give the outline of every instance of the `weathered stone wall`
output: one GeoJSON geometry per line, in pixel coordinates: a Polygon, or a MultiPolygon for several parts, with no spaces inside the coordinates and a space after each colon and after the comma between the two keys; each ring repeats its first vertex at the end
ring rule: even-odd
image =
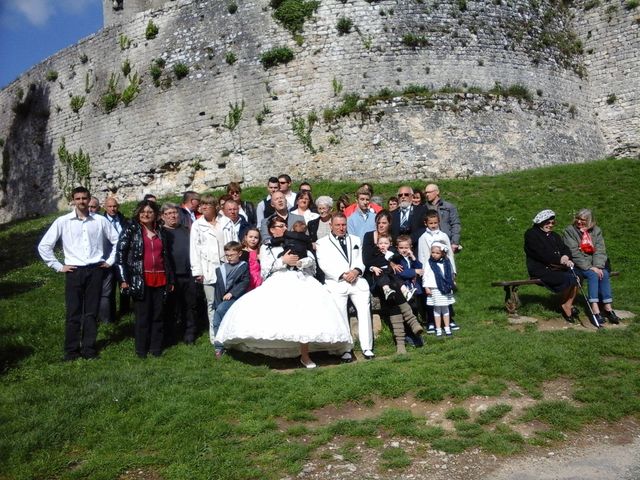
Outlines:
{"type": "Polygon", "coordinates": [[[238,180],[251,184],[262,183],[268,175],[285,171],[296,178],[371,179],[430,178],[487,174],[548,164],[596,159],[614,151],[611,129],[603,136],[602,118],[594,108],[596,81],[585,73],[581,55],[566,55],[553,35],[570,30],[568,13],[546,0],[534,8],[529,1],[473,2],[442,1],[425,3],[386,0],[370,3],[360,0],[323,0],[312,19],[305,23],[301,45],[274,20],[267,0],[238,3],[238,11],[230,15],[227,2],[183,0],[165,3],[162,9],[135,14],[130,22],[109,27],[42,62],[0,93],[0,137],[5,141],[0,193],[0,221],[50,209],[60,196],[59,165],[56,153],[64,136],[68,150],[90,153],[93,190],[102,196],[115,193],[122,199],[139,198],[144,192],[175,193],[190,188],[200,190],[238,180]],[[368,115],[354,114],[328,122],[323,119],[323,110],[341,105],[344,93],[355,93],[364,99],[384,89],[400,91],[410,85],[424,85],[436,90],[449,85],[449,91],[486,92],[498,82],[504,86],[523,84],[532,95],[530,101],[478,93],[438,93],[429,98],[400,96],[370,104],[368,115]],[[120,91],[128,82],[119,71],[126,59],[143,80],[138,97],[106,114],[100,100],[112,74],[119,75],[120,91]],[[260,63],[261,53],[275,46],[289,46],[296,56],[290,63],[265,70],[260,63]],[[29,91],[32,83],[49,116],[30,110],[17,100],[19,90],[29,91]],[[167,61],[157,87],[148,71],[154,58],[167,61]],[[350,17],[357,30],[340,36],[335,27],[339,17],[350,17]],[[244,105],[240,122],[234,129],[226,128],[231,107],[244,105]],[[428,46],[407,48],[402,39],[408,33],[427,39],[428,46]],[[143,33],[150,18],[160,29],[156,39],[146,40],[143,33]],[[181,62],[190,68],[188,77],[177,80],[171,68],[181,62]],[[86,96],[85,105],[75,114],[70,107],[70,96],[86,96]],[[45,80],[49,70],[60,72],[55,83],[45,80]],[[231,51],[238,60],[230,65],[224,58],[231,51]],[[305,120],[297,136],[291,124],[305,120]],[[38,131],[36,144],[31,139],[30,130],[38,131]]]}
{"type": "Polygon", "coordinates": [[[583,39],[588,73],[588,91],[591,108],[601,128],[609,152],[616,155],[638,157],[640,154],[640,8],[627,10],[624,2],[606,2],[586,11],[579,9],[576,18],[577,31],[583,39]]]}

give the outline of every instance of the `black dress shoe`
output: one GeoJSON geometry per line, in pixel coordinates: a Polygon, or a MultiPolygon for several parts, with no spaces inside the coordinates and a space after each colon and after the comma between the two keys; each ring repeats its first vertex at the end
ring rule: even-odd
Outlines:
{"type": "Polygon", "coordinates": [[[568,322],[573,324],[577,321],[576,320],[572,315],[567,315],[561,308],[561,312],[560,312],[563,318],[568,322]]]}
{"type": "Polygon", "coordinates": [[[605,316],[608,318],[609,322],[616,325],[620,323],[620,319],[615,312],[616,311],[610,310],[612,311],[605,311],[605,316]]]}

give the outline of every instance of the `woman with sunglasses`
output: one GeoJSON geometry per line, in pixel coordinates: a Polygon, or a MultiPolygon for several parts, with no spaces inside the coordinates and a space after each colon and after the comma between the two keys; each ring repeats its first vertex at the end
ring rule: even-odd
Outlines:
{"type": "Polygon", "coordinates": [[[238,299],[224,316],[215,340],[224,343],[225,348],[258,353],[279,358],[294,358],[299,356],[301,364],[307,368],[316,368],[315,364],[309,356],[309,352],[322,351],[340,355],[351,350],[352,340],[348,325],[343,321],[341,313],[331,295],[315,278],[316,262],[312,252],[308,250],[305,258],[285,247],[285,234],[288,224],[276,215],[269,219],[267,226],[271,239],[271,244],[261,246],[260,257],[263,284],[238,299]]]}
{"type": "Polygon", "coordinates": [[[572,270],[574,265],[569,248],[565,245],[561,237],[553,231],[556,222],[554,211],[546,209],[540,212],[533,218],[533,226],[526,231],[524,237],[524,247],[528,272],[532,278],[539,278],[547,288],[560,295],[561,301],[561,314],[566,321],[573,323],[578,319],[578,309],[573,305],[578,289],[576,277],[572,270]]]}

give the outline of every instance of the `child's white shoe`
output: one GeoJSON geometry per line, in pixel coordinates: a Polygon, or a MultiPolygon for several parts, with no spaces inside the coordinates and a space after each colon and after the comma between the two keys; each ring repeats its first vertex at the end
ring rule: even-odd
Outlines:
{"type": "Polygon", "coordinates": [[[452,332],[450,327],[445,327],[444,330],[446,336],[452,336],[452,332]]]}
{"type": "Polygon", "coordinates": [[[436,328],[435,333],[436,337],[442,337],[443,333],[441,328],[436,328]]]}

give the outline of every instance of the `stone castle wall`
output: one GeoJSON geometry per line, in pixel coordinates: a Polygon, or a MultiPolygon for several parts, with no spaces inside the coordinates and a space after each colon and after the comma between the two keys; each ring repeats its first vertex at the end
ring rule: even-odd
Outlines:
{"type": "Polygon", "coordinates": [[[638,56],[619,41],[620,35],[638,45],[638,24],[620,12],[617,21],[608,23],[600,9],[571,17],[569,12],[556,12],[556,4],[542,0],[534,10],[529,1],[487,2],[434,2],[323,0],[311,20],[305,22],[301,45],[274,19],[268,1],[238,2],[238,10],[231,15],[227,2],[184,0],[167,2],[160,9],[134,14],[123,24],[113,23],[94,35],[44,61],[0,92],[0,137],[4,142],[0,192],[0,221],[53,209],[61,195],[65,176],[56,153],[64,137],[68,150],[90,153],[92,189],[101,196],[115,194],[122,199],[137,199],[146,191],[162,194],[219,186],[234,180],[260,185],[269,175],[287,171],[296,179],[388,180],[482,175],[549,164],[585,161],[613,153],[638,154],[638,134],[627,127],[637,125],[638,85],[627,76],[638,70],[638,56]],[[355,113],[329,122],[324,120],[323,111],[341,105],[344,93],[357,93],[363,100],[385,89],[400,91],[411,85],[450,89],[427,97],[391,95],[370,104],[366,114],[355,113]],[[120,90],[128,83],[119,70],[126,59],[142,79],[140,94],[129,104],[105,113],[100,100],[112,75],[119,75],[120,90]],[[563,55],[562,45],[540,41],[571,28],[572,21],[587,43],[597,42],[593,56],[563,55]],[[290,63],[264,70],[259,55],[275,46],[288,46],[296,56],[290,63]],[[531,94],[530,100],[486,94],[498,82],[504,86],[523,84],[531,94]],[[339,36],[335,26],[339,17],[350,17],[358,31],[339,36]],[[401,39],[409,33],[429,40],[425,47],[408,48],[401,39]],[[167,62],[156,87],[149,69],[157,57],[167,62]],[[187,77],[177,81],[171,70],[176,63],[184,63],[190,70],[187,77]],[[77,114],[70,109],[70,96],[86,96],[85,104],[77,114]],[[150,19],[160,28],[156,39],[146,40],[144,31],[150,19]],[[243,110],[237,127],[228,128],[232,106],[243,110]],[[608,89],[616,89],[619,100],[611,109],[606,100],[608,89]],[[57,81],[46,81],[47,71],[58,71],[57,81]],[[231,65],[225,59],[231,51],[238,60],[231,65]],[[615,70],[616,81],[610,84],[609,69],[615,70]]]}

